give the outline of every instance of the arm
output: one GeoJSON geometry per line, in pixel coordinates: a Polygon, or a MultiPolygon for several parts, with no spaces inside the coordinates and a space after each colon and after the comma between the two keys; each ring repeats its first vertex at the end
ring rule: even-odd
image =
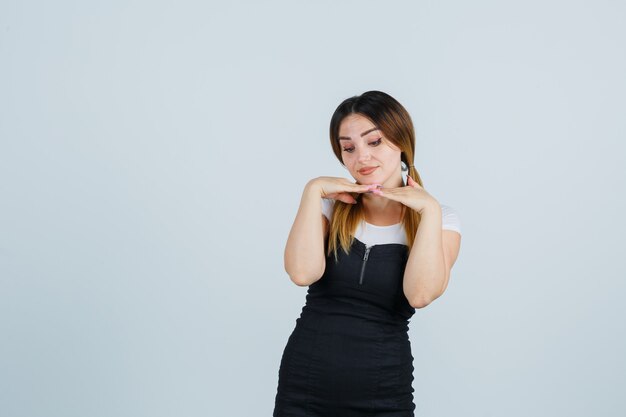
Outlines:
{"type": "Polygon", "coordinates": [[[300,286],[308,286],[320,279],[323,275],[326,267],[325,242],[329,227],[328,221],[322,213],[321,200],[324,197],[342,201],[346,203],[356,203],[355,198],[350,194],[354,192],[359,193],[370,191],[375,185],[356,184],[344,178],[322,176],[309,181],[306,185],[301,199],[300,206],[289,235],[285,249],[284,258],[285,269],[294,283],[300,286]]]}
{"type": "Polygon", "coordinates": [[[448,284],[451,269],[458,255],[460,244],[460,234],[455,231],[442,230],[442,216],[441,207],[437,202],[425,208],[421,213],[421,218],[415,240],[408,259],[404,275],[403,287],[405,295],[414,308],[423,308],[443,294],[448,284]]]}
{"type": "Polygon", "coordinates": [[[321,206],[322,191],[314,181],[309,181],[305,187],[302,195],[300,205],[295,219],[289,234],[284,253],[284,267],[291,280],[298,286],[308,286],[320,279],[325,270],[324,240],[328,232],[328,222],[322,213],[321,206]]]}
{"type": "Polygon", "coordinates": [[[408,176],[408,185],[400,187],[376,189],[372,192],[403,204],[410,209],[418,211],[421,217],[412,247],[405,268],[403,279],[403,293],[413,308],[423,308],[442,294],[446,289],[452,266],[458,255],[460,244],[460,233],[448,230],[442,231],[442,208],[436,199],[426,192],[421,185],[408,176]]]}

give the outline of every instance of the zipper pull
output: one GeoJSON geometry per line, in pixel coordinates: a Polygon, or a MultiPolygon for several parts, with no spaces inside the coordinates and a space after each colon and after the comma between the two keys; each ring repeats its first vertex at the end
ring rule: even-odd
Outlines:
{"type": "Polygon", "coordinates": [[[359,278],[359,285],[362,285],[365,268],[367,262],[368,256],[369,258],[369,253],[371,249],[374,245],[367,247],[363,258],[363,261],[359,278]]]}

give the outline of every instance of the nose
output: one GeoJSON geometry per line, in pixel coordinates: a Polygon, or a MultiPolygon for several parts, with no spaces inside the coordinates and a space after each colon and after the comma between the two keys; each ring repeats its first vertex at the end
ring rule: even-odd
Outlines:
{"type": "Polygon", "coordinates": [[[363,163],[370,160],[371,155],[370,153],[370,149],[366,147],[357,150],[358,154],[358,162],[363,163]]]}

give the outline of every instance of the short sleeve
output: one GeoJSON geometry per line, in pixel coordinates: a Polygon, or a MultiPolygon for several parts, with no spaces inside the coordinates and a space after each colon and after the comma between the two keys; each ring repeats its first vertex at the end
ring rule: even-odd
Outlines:
{"type": "Polygon", "coordinates": [[[449,206],[441,204],[442,212],[442,229],[455,231],[461,234],[461,225],[460,218],[457,211],[453,208],[449,206]]]}
{"type": "Polygon", "coordinates": [[[321,198],[322,210],[322,214],[330,221],[335,200],[333,199],[321,198]]]}

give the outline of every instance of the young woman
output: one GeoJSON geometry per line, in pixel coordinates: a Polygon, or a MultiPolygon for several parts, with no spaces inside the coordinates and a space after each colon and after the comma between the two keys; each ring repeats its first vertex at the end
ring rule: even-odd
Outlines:
{"type": "Polygon", "coordinates": [[[286,272],[296,285],[308,287],[306,303],[283,352],[273,416],[413,416],[413,359],[408,334],[408,323],[416,308],[423,308],[444,293],[460,247],[460,221],[453,207],[442,205],[425,190],[414,166],[415,134],[410,116],[401,104],[387,94],[377,90],[344,100],[336,109],[330,122],[330,140],[333,152],[355,181],[332,177],[320,177],[310,180],[305,186],[300,205],[286,244],[284,258],[286,272]]]}

